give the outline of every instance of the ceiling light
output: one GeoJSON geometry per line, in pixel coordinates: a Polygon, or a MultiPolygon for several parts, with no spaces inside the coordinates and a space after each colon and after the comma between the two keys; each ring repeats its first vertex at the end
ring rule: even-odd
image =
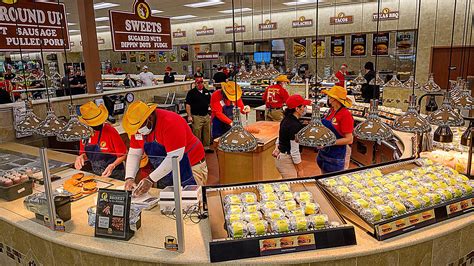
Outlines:
{"type": "Polygon", "coordinates": [[[324,147],[334,145],[336,141],[336,137],[334,133],[329,129],[322,124],[321,119],[319,107],[316,103],[312,103],[312,117],[310,122],[307,126],[302,129],[297,133],[296,138],[299,144],[303,146],[312,147],[324,147]]]}
{"type": "Polygon", "coordinates": [[[58,141],[65,142],[74,142],[84,140],[90,138],[94,131],[91,127],[80,122],[74,107],[71,105],[69,105],[70,119],[60,132],[58,132],[56,137],[58,141]]]}
{"type": "Polygon", "coordinates": [[[30,102],[25,102],[26,107],[26,111],[24,117],[19,121],[15,124],[15,130],[21,133],[27,133],[25,134],[33,133],[37,130],[36,129],[42,121],[42,120],[35,115],[32,108],[32,103],[30,102]]]}
{"type": "Polygon", "coordinates": [[[368,118],[363,122],[357,125],[354,130],[354,136],[361,140],[374,141],[380,142],[385,141],[390,139],[394,137],[392,129],[384,123],[378,115],[378,101],[372,98],[370,105],[370,112],[368,118]]]}
{"type": "Polygon", "coordinates": [[[287,6],[293,6],[300,5],[313,4],[319,2],[316,0],[297,0],[299,1],[284,2],[283,4],[287,6]]]}
{"type": "Polygon", "coordinates": [[[418,89],[420,88],[420,86],[418,82],[417,83],[413,75],[410,75],[409,79],[403,83],[403,87],[407,88],[411,88],[418,89]]]}
{"type": "Polygon", "coordinates": [[[444,126],[461,126],[464,121],[460,114],[453,109],[451,102],[451,98],[449,97],[449,93],[445,92],[443,103],[439,110],[436,111],[427,116],[428,122],[433,125],[444,126]]]}
{"type": "Polygon", "coordinates": [[[369,85],[371,85],[384,86],[385,84],[385,83],[384,79],[382,79],[378,71],[377,72],[375,78],[374,77],[371,81],[370,79],[369,85]]]}
{"type": "Polygon", "coordinates": [[[363,77],[365,76],[363,76],[361,71],[360,70],[358,75],[353,81],[355,84],[360,85],[367,83],[366,79],[363,77]]]}
{"type": "Polygon", "coordinates": [[[427,121],[418,112],[416,101],[416,96],[411,94],[409,101],[409,105],[408,109],[406,113],[400,116],[395,120],[393,125],[393,129],[404,132],[415,133],[425,133],[431,131],[431,127],[427,121]]]}
{"type": "Polygon", "coordinates": [[[104,25],[102,26],[97,26],[96,29],[109,29],[110,27],[111,26],[104,25]]]}
{"type": "Polygon", "coordinates": [[[200,2],[189,4],[184,5],[184,6],[194,8],[198,8],[212,6],[224,4],[224,2],[217,0],[218,1],[213,0],[212,1],[208,1],[200,2]]]}
{"type": "Polygon", "coordinates": [[[428,93],[438,92],[442,90],[441,89],[439,85],[434,81],[434,77],[433,73],[431,73],[427,82],[421,87],[423,91],[427,92],[428,93]]]}
{"type": "Polygon", "coordinates": [[[119,4],[113,3],[103,2],[98,3],[94,4],[94,9],[96,10],[110,8],[114,7],[119,6],[119,4]]]}
{"type": "MultiPolygon", "coordinates": [[[[239,13],[252,11],[252,9],[250,8],[237,8],[239,9],[234,9],[234,13],[239,13]]],[[[226,14],[230,14],[232,13],[232,9],[228,9],[230,10],[225,10],[220,11],[218,12],[226,14]]]]}
{"type": "Polygon", "coordinates": [[[109,17],[99,17],[95,18],[95,20],[96,22],[107,21],[109,20],[109,17]]]}
{"type": "Polygon", "coordinates": [[[178,20],[185,19],[189,19],[197,17],[193,15],[182,15],[184,16],[179,16],[171,17],[171,19],[178,20]]]}
{"type": "Polygon", "coordinates": [[[69,30],[69,33],[74,33],[79,32],[79,30],[73,29],[74,30],[69,30]]]}
{"type": "Polygon", "coordinates": [[[153,14],[161,13],[165,11],[153,9],[151,12],[153,14]]]}
{"type": "Polygon", "coordinates": [[[68,26],[72,26],[77,25],[77,23],[68,22],[68,26]]]}
{"type": "Polygon", "coordinates": [[[243,128],[240,118],[240,110],[238,107],[234,107],[233,112],[233,123],[231,128],[223,135],[219,139],[218,149],[225,152],[250,152],[256,149],[258,143],[255,137],[243,128]]]}

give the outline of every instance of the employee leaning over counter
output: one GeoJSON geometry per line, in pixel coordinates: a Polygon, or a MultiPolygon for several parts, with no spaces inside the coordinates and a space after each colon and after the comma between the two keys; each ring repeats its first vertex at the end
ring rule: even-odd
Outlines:
{"type": "Polygon", "coordinates": [[[211,97],[212,126],[212,137],[217,138],[221,136],[225,133],[230,129],[232,125],[233,115],[233,109],[236,104],[240,109],[241,113],[245,114],[250,112],[250,106],[244,106],[241,98],[242,94],[242,88],[234,82],[232,81],[221,83],[221,88],[213,93],[211,97]]]}
{"type": "Polygon", "coordinates": [[[94,129],[94,135],[88,140],[80,142],[80,155],[76,157],[75,164],[75,168],[79,170],[84,166],[86,160],[89,160],[92,166],[92,169],[95,174],[105,177],[110,177],[121,180],[124,180],[124,174],[125,174],[123,162],[125,160],[127,151],[126,146],[115,128],[106,122],[108,115],[108,111],[102,103],[99,107],[92,101],[80,106],[81,117],[80,115],[80,120],[94,129]]]}
{"type": "Polygon", "coordinates": [[[326,116],[322,119],[322,123],[334,133],[337,139],[335,145],[323,148],[318,152],[317,163],[323,173],[329,173],[345,169],[348,165],[348,145],[352,144],[353,138],[354,120],[351,113],[348,108],[352,106],[352,100],[347,97],[347,91],[345,88],[338,86],[334,86],[329,90],[325,90],[322,92],[328,96],[328,105],[331,107],[326,116]]]}
{"type": "Polygon", "coordinates": [[[284,113],[284,117],[280,124],[279,137],[276,144],[276,148],[272,154],[275,158],[276,167],[284,179],[285,178],[295,178],[304,176],[303,169],[301,162],[301,156],[299,144],[298,144],[295,139],[296,134],[305,126],[298,120],[306,114],[306,106],[311,104],[311,100],[306,100],[301,96],[296,94],[289,97],[286,102],[287,108],[284,113]]]}
{"type": "Polygon", "coordinates": [[[275,79],[276,84],[267,87],[262,97],[264,102],[266,106],[266,115],[265,120],[270,121],[275,121],[280,122],[283,118],[283,106],[287,100],[289,96],[288,92],[285,88],[286,84],[290,83],[290,81],[286,75],[278,75],[275,79]]]}
{"type": "Polygon", "coordinates": [[[159,188],[173,185],[172,170],[172,158],[176,156],[179,162],[182,186],[197,184],[202,185],[206,183],[208,172],[203,145],[192,132],[186,121],[176,113],[160,109],[156,109],[157,105],[155,104],[149,106],[143,102],[139,101],[131,104],[124,115],[122,122],[122,126],[130,137],[130,147],[127,158],[125,175],[126,179],[125,190],[131,190],[136,187],[134,194],[138,196],[147,192],[152,187],[153,182],[157,182],[159,188]],[[154,168],[153,172],[139,182],[138,186],[135,185],[135,178],[138,172],[143,152],[147,154],[149,161],[154,168]]]}

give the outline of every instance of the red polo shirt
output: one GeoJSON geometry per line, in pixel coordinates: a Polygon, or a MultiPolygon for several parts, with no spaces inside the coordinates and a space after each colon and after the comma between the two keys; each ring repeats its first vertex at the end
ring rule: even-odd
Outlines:
{"type": "MultiPolygon", "coordinates": [[[[116,129],[109,124],[105,122],[102,129],[102,133],[99,145],[101,152],[107,153],[119,156],[125,155],[127,152],[127,148],[119,134],[116,129]]],[[[95,131],[93,136],[89,140],[88,144],[97,145],[100,131],[95,131]]],[[[84,144],[81,140],[80,145],[80,154],[83,154],[85,152],[84,148],[84,144]]]]}
{"type": "MultiPolygon", "coordinates": [[[[215,91],[211,96],[211,100],[210,105],[212,113],[212,118],[216,117],[222,122],[227,124],[231,124],[232,120],[223,113],[223,106],[229,106],[231,103],[231,101],[223,97],[224,92],[223,93],[222,89],[215,91]]],[[[242,114],[244,114],[243,109],[244,109],[244,105],[241,98],[237,102],[237,106],[239,107],[242,114]]]]}
{"type": "Polygon", "coordinates": [[[267,87],[262,97],[264,102],[265,102],[267,108],[282,108],[284,104],[287,100],[289,98],[289,94],[285,88],[283,88],[280,84],[277,84],[267,87]]]}
{"type": "Polygon", "coordinates": [[[354,128],[354,120],[352,115],[348,109],[343,107],[335,115],[336,111],[331,109],[330,113],[329,114],[326,118],[326,119],[331,121],[337,132],[342,136],[346,135],[344,134],[352,133],[354,128]]]}
{"type": "Polygon", "coordinates": [[[136,135],[132,135],[130,142],[130,148],[139,149],[144,149],[145,140],[148,142],[152,142],[154,137],[157,142],[165,147],[166,152],[170,152],[185,147],[185,153],[187,153],[192,166],[201,161],[205,156],[204,148],[201,142],[193,134],[186,121],[179,115],[173,112],[160,109],[155,109],[156,119],[154,130],[148,135],[140,137],[136,137],[136,135]]]}
{"type": "Polygon", "coordinates": [[[343,73],[339,70],[336,74],[335,76],[339,79],[339,82],[335,84],[335,85],[339,86],[344,87],[345,81],[345,74],[343,73]]]}

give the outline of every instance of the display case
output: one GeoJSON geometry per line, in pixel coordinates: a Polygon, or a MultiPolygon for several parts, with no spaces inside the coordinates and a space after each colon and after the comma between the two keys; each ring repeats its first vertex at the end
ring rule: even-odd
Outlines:
{"type": "Polygon", "coordinates": [[[318,182],[336,207],[340,214],[366,231],[378,240],[384,240],[473,211],[474,207],[473,181],[451,169],[445,166],[434,164],[429,160],[423,159],[411,159],[393,163],[373,167],[368,167],[362,170],[350,171],[330,177],[319,179],[318,182]]]}
{"type": "Polygon", "coordinates": [[[278,254],[343,246],[356,244],[354,227],[346,223],[313,179],[304,179],[291,181],[250,183],[233,186],[226,186],[204,187],[204,199],[205,207],[209,213],[209,221],[212,241],[209,242],[210,262],[216,262],[278,254]]]}
{"type": "Polygon", "coordinates": [[[245,104],[250,106],[253,107],[259,106],[264,104],[263,99],[264,98],[262,98],[266,88],[266,86],[262,86],[258,85],[260,86],[250,86],[242,87],[242,99],[244,103],[245,104]]]}

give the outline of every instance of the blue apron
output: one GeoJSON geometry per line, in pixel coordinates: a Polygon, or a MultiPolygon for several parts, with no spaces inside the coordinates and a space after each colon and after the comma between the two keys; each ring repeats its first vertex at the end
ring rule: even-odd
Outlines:
{"type": "MultiPolygon", "coordinates": [[[[346,149],[346,145],[334,145],[332,146],[326,147],[320,150],[317,157],[317,163],[321,170],[323,174],[344,170],[345,163],[346,149]]],[[[339,134],[334,126],[331,121],[327,119],[329,114],[322,120],[322,124],[329,129],[336,135],[336,139],[340,139],[344,137],[339,134]]],[[[333,117],[340,111],[342,107],[336,111],[333,117]]]]}
{"type": "MultiPolygon", "coordinates": [[[[145,141],[144,148],[145,153],[147,154],[150,162],[154,169],[158,168],[167,155],[165,147],[156,141],[156,134],[154,131],[153,141],[149,142],[145,141]]],[[[185,152],[180,162],[180,166],[181,184],[183,187],[187,185],[196,185],[195,178],[194,180],[191,165],[189,160],[188,153],[196,147],[199,141],[192,145],[189,151],[185,152]]],[[[158,188],[163,188],[173,185],[173,176],[172,171],[157,182],[158,188]]]]}
{"type": "MultiPolygon", "coordinates": [[[[118,156],[101,151],[100,147],[100,143],[102,132],[102,128],[99,133],[97,144],[92,144],[86,143],[84,148],[86,155],[92,166],[92,170],[95,174],[100,176],[107,167],[109,165],[114,162],[118,156]]],[[[121,164],[117,165],[113,171],[110,177],[116,179],[120,180],[124,180],[125,175],[124,166],[122,162],[121,164]]]]}
{"type": "MultiPolygon", "coordinates": [[[[212,137],[214,138],[218,138],[227,132],[232,127],[228,124],[224,123],[221,121],[216,117],[214,117],[212,121],[212,137]]],[[[234,106],[231,101],[231,104],[228,106],[224,104],[222,108],[223,109],[222,111],[228,118],[232,120],[233,118],[233,112],[234,106]]],[[[222,90],[221,93],[223,94],[222,90]]]]}

